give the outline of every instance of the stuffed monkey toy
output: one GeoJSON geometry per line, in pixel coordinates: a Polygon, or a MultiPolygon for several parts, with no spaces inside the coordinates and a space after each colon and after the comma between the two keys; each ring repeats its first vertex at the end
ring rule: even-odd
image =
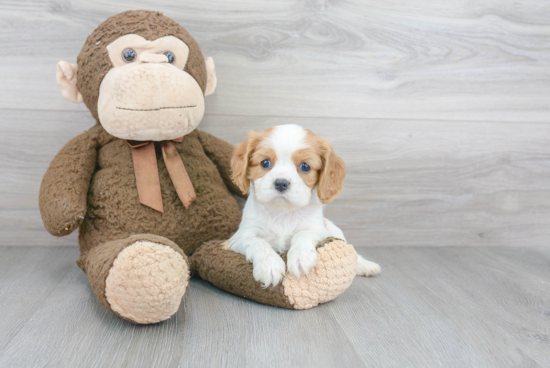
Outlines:
{"type": "Polygon", "coordinates": [[[231,180],[230,163],[234,147],[228,143],[197,129],[205,110],[205,97],[216,90],[216,78],[213,59],[204,58],[197,43],[182,26],[158,12],[146,11],[127,11],[107,19],[87,38],[75,65],[61,61],[57,68],[57,79],[63,96],[72,103],[85,102],[97,124],[67,143],[54,158],[45,174],[40,189],[39,204],[45,228],[54,236],[64,236],[79,228],[80,256],[76,264],[84,271],[97,298],[105,307],[123,319],[140,324],[156,323],[168,319],[178,310],[188,285],[191,270],[223,290],[264,303],[294,309],[306,309],[335,298],[349,286],[355,274],[356,254],[352,246],[338,239],[327,239],[318,246],[318,264],[309,274],[298,279],[288,273],[277,287],[262,289],[252,274],[252,265],[241,255],[222,248],[220,244],[237,230],[241,217],[240,209],[233,195],[245,196],[231,180]]]}

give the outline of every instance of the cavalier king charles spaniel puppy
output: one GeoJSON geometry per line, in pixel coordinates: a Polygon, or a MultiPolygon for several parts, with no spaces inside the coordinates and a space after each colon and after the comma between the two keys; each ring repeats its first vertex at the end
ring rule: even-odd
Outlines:
{"type": "MultiPolygon", "coordinates": [[[[234,182],[248,197],[238,231],[225,243],[225,247],[246,256],[247,260],[253,264],[253,276],[264,287],[277,285],[286,273],[285,263],[278,253],[288,252],[287,257],[288,272],[298,277],[309,272],[315,265],[317,261],[316,245],[322,240],[330,236],[345,240],[344,234],[337,226],[323,217],[323,204],[330,202],[340,194],[345,174],[344,160],[336,155],[332,146],[328,141],[297,125],[282,125],[269,128],[260,133],[250,132],[245,142],[237,146],[231,162],[234,182]]],[[[373,276],[381,270],[379,265],[358,256],[357,276],[373,276]]]]}

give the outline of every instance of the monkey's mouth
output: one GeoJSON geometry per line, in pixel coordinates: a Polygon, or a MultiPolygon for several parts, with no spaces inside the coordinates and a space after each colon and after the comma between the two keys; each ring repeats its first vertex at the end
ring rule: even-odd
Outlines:
{"type": "Polygon", "coordinates": [[[130,108],[116,107],[116,109],[130,111],[138,111],[142,112],[155,111],[165,110],[172,109],[179,109],[194,108],[197,106],[195,105],[190,105],[188,106],[183,106],[167,107],[163,107],[152,109],[134,109],[130,108]]]}

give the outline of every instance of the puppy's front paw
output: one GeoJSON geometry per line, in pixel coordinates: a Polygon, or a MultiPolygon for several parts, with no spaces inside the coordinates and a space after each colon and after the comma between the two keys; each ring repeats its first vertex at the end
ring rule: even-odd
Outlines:
{"type": "Polygon", "coordinates": [[[307,247],[309,248],[304,248],[290,249],[288,253],[287,263],[288,271],[298,279],[302,274],[306,274],[317,264],[317,252],[315,248],[307,247]]]}
{"type": "Polygon", "coordinates": [[[381,269],[381,267],[376,263],[367,260],[360,256],[358,258],[357,271],[357,275],[360,276],[370,277],[380,273],[381,269]]]}
{"type": "Polygon", "coordinates": [[[278,285],[284,276],[285,272],[285,264],[281,257],[275,253],[273,254],[269,254],[265,257],[258,261],[253,262],[253,276],[255,280],[260,282],[262,287],[266,288],[270,286],[270,285],[274,286],[278,285]]]}

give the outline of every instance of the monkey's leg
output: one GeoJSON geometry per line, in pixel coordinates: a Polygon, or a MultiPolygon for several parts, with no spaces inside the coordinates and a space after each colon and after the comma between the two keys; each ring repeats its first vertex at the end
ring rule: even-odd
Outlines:
{"type": "MultiPolygon", "coordinates": [[[[282,282],[274,287],[263,288],[253,277],[253,267],[251,263],[247,262],[245,256],[223,248],[222,241],[212,241],[204,244],[196,250],[190,258],[191,269],[201,277],[221,289],[236,295],[241,296],[266,304],[293,309],[308,309],[332,300],[345,291],[351,284],[356,274],[358,256],[352,245],[348,244],[342,240],[334,238],[328,238],[317,245],[318,254],[317,263],[307,275],[302,275],[299,279],[288,273],[284,277],[282,282]]],[[[281,256],[286,263],[286,253],[281,256]]]]}
{"type": "Polygon", "coordinates": [[[189,277],[188,259],[183,252],[174,242],[159,236],[147,234],[133,236],[123,239],[110,241],[94,247],[86,253],[81,255],[77,262],[79,266],[86,274],[96,296],[104,306],[122,318],[135,323],[144,324],[156,323],[167,319],[177,312],[188,285],[189,277]]]}

